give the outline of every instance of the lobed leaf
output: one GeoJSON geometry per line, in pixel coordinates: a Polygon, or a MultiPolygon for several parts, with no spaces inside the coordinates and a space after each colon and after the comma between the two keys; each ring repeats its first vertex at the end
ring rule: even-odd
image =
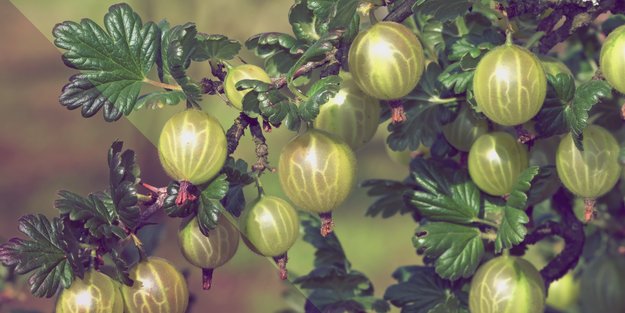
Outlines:
{"type": "Polygon", "coordinates": [[[387,180],[373,179],[371,180],[367,180],[361,183],[360,187],[365,188],[371,188],[367,191],[367,195],[371,197],[379,197],[367,208],[366,216],[375,217],[379,215],[383,218],[388,218],[397,214],[416,213],[417,211],[407,205],[404,200],[406,194],[413,191],[416,186],[410,182],[402,182],[387,180]]]}
{"type": "Polygon", "coordinates": [[[480,230],[474,227],[448,223],[444,222],[433,222],[418,228],[416,235],[413,239],[413,243],[416,248],[423,251],[427,257],[436,259],[435,264],[436,272],[443,278],[452,280],[456,280],[460,278],[467,278],[473,275],[484,255],[485,249],[483,244],[480,230]]]}
{"type": "Polygon", "coordinates": [[[110,185],[110,195],[119,220],[128,228],[133,229],[136,227],[139,219],[140,211],[138,204],[137,191],[136,186],[139,181],[140,170],[136,162],[135,152],[131,150],[126,150],[122,152],[123,142],[119,141],[115,141],[109,150],[108,158],[110,177],[109,181],[110,185]]]}
{"type": "Polygon", "coordinates": [[[98,239],[108,239],[116,237],[122,239],[126,237],[126,233],[118,224],[119,215],[117,213],[112,198],[107,193],[92,193],[86,198],[69,191],[59,191],[59,199],[55,200],[54,205],[62,214],[66,215],[72,221],[78,221],[82,223],[84,228],[88,230],[90,235],[98,239]]]}
{"type": "Polygon", "coordinates": [[[473,183],[465,172],[460,170],[450,173],[442,164],[420,158],[416,158],[411,162],[412,175],[416,183],[424,191],[418,190],[408,194],[411,204],[417,207],[422,216],[434,221],[439,221],[468,224],[474,222],[478,215],[480,207],[480,192],[476,185],[473,183]]]}
{"type": "Polygon", "coordinates": [[[384,295],[384,299],[391,302],[394,306],[401,308],[401,313],[425,313],[434,312],[457,313],[468,313],[467,304],[461,300],[467,295],[461,288],[447,280],[441,279],[431,267],[415,266],[399,267],[393,274],[393,277],[398,280],[397,284],[389,286],[384,295]]]}
{"type": "Polygon", "coordinates": [[[456,17],[466,15],[471,6],[471,2],[466,0],[418,0],[413,7],[413,12],[420,12],[423,14],[431,15],[434,19],[443,22],[455,19],[456,17]]]}
{"type": "Polygon", "coordinates": [[[82,115],[87,118],[94,115],[104,107],[104,118],[108,121],[114,121],[131,113],[141,90],[141,84],[155,62],[159,38],[159,28],[152,22],[143,24],[138,14],[127,4],[119,4],[110,7],[109,11],[104,18],[105,31],[91,19],[84,19],[79,23],[68,21],[55,25],[53,32],[56,46],[67,51],[63,55],[63,61],[67,66],[81,71],[81,73],[71,77],[69,83],[64,87],[60,98],[61,104],[70,109],[82,108],[82,115]]]}
{"type": "Polygon", "coordinates": [[[320,106],[327,102],[337,94],[340,88],[341,78],[338,76],[327,76],[316,81],[310,88],[306,94],[308,98],[299,105],[299,115],[304,121],[311,122],[319,115],[320,106]]]}
{"type": "Polygon", "coordinates": [[[38,297],[52,297],[60,287],[69,288],[75,276],[83,276],[84,270],[78,256],[79,249],[75,238],[65,231],[63,223],[60,219],[56,218],[50,221],[43,215],[27,215],[19,218],[19,230],[30,239],[28,240],[14,238],[0,246],[0,260],[4,265],[14,267],[16,273],[21,275],[33,272],[28,281],[31,293],[38,297]]]}

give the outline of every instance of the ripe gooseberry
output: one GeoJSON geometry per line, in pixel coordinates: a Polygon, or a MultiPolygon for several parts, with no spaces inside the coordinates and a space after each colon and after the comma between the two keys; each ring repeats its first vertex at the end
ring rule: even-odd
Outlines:
{"type": "Polygon", "coordinates": [[[425,57],[421,43],[412,31],[404,25],[394,22],[385,21],[376,23],[369,29],[358,34],[350,48],[348,58],[348,64],[355,81],[362,91],[378,99],[389,100],[402,98],[415,88],[423,74],[425,57]]]}
{"type": "Polygon", "coordinates": [[[583,142],[584,151],[579,151],[575,145],[571,134],[565,135],[561,140],[556,153],[556,166],[558,175],[566,188],[578,196],[586,198],[595,198],[605,194],[614,187],[620,175],[621,168],[618,162],[619,151],[620,149],[616,139],[605,129],[599,126],[593,125],[589,125],[583,132],[583,142]]]}
{"type": "Polygon", "coordinates": [[[480,266],[478,270],[472,279],[469,294],[469,308],[472,313],[504,313],[508,312],[523,313],[543,313],[545,308],[545,288],[543,280],[536,268],[529,262],[521,258],[510,256],[501,256],[493,259],[480,266]]]}
{"type": "Polygon", "coordinates": [[[164,169],[171,178],[180,181],[187,181],[196,185],[204,183],[213,178],[221,169],[225,163],[227,151],[227,142],[224,131],[218,120],[209,114],[197,109],[187,109],[172,116],[165,124],[160,135],[158,146],[159,158],[164,169]]]}
{"type": "Polygon", "coordinates": [[[357,86],[352,77],[352,75],[346,72],[342,72],[339,74],[342,79],[341,86],[337,94],[327,102],[320,106],[320,112],[314,122],[314,127],[326,131],[335,135],[342,139],[355,151],[370,141],[374,136],[379,125],[381,107],[378,100],[366,94],[357,86]]]}
{"type": "Polygon", "coordinates": [[[56,313],[71,313],[86,312],[115,313],[123,311],[124,302],[118,284],[108,276],[95,270],[91,270],[86,272],[83,279],[77,278],[74,280],[69,288],[62,291],[56,305],[56,313]]]}
{"type": "Polygon", "coordinates": [[[581,277],[581,288],[584,292],[583,296],[580,300],[583,312],[620,313],[625,312],[625,297],[623,297],[623,290],[625,290],[625,262],[620,254],[617,256],[604,254],[588,264],[581,277]]]}
{"type": "Polygon", "coordinates": [[[603,43],[600,53],[600,68],[603,75],[608,82],[617,90],[621,93],[625,93],[625,81],[622,76],[625,71],[625,59],[623,56],[623,51],[625,51],[625,25],[622,25],[611,32],[603,43]]]}
{"type": "Polygon", "coordinates": [[[295,209],[286,201],[278,197],[261,194],[259,198],[247,209],[243,213],[240,219],[240,230],[246,240],[244,241],[252,251],[263,256],[273,257],[281,268],[281,278],[286,280],[286,252],[293,246],[299,235],[299,218],[295,209]]]}
{"type": "Polygon", "coordinates": [[[146,312],[155,313],[185,313],[187,308],[189,299],[189,293],[186,280],[178,270],[168,261],[162,258],[154,257],[150,257],[138,263],[130,272],[130,277],[134,282],[133,286],[122,286],[122,294],[124,299],[125,309],[125,313],[142,313],[146,312]]]}
{"type": "Polygon", "coordinates": [[[539,60],[533,53],[522,47],[513,44],[510,38],[505,44],[495,48],[487,53],[478,63],[473,80],[474,94],[477,106],[489,119],[503,126],[512,126],[525,123],[536,115],[542,106],[546,96],[547,84],[545,72],[539,60]]]}
{"type": "MultiPolygon", "coordinates": [[[[288,198],[297,206],[307,211],[318,213],[329,213],[343,203],[350,193],[356,180],[356,159],[352,151],[347,144],[337,137],[321,130],[309,129],[295,137],[283,147],[279,159],[278,172],[281,185],[288,198]]],[[[331,217],[324,219],[322,231],[326,236],[331,230],[331,217]]]]}
{"type": "Polygon", "coordinates": [[[205,290],[210,289],[211,285],[212,273],[214,269],[223,265],[229,261],[235,254],[237,250],[239,242],[239,231],[223,214],[219,216],[217,225],[214,229],[210,230],[208,236],[204,235],[200,229],[197,218],[190,219],[182,223],[178,235],[178,239],[182,254],[193,265],[203,269],[203,287],[205,290]]]}
{"type": "Polygon", "coordinates": [[[242,80],[256,80],[271,84],[271,79],[264,69],[258,66],[251,64],[243,64],[229,69],[225,79],[224,90],[226,96],[234,107],[239,110],[243,110],[243,97],[251,90],[237,90],[236,84],[242,80]]]}
{"type": "Polygon", "coordinates": [[[454,147],[460,151],[468,152],[475,141],[482,135],[488,132],[488,124],[486,120],[477,118],[468,105],[464,105],[454,120],[450,123],[443,126],[443,133],[448,142],[454,147]]]}
{"type": "Polygon", "coordinates": [[[521,144],[510,134],[503,132],[495,132],[481,135],[475,142],[469,151],[468,162],[469,173],[472,179],[481,190],[489,194],[496,196],[501,196],[510,193],[519,176],[528,166],[528,155],[527,148],[521,144]]]}

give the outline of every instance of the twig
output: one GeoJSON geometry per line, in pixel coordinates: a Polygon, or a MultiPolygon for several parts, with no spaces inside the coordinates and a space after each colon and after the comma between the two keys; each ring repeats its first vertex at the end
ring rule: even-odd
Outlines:
{"type": "Polygon", "coordinates": [[[584,226],[582,222],[577,219],[572,209],[572,199],[562,187],[553,197],[552,201],[554,208],[561,216],[561,222],[559,223],[552,221],[547,222],[534,229],[531,233],[527,235],[522,243],[511,250],[512,254],[523,254],[528,245],[534,244],[543,239],[552,236],[558,236],[564,239],[565,246],[561,253],[549,262],[540,272],[545,283],[546,289],[554,281],[560,278],[576,266],[582,254],[585,240],[584,226]]]}
{"type": "Polygon", "coordinates": [[[391,21],[400,22],[404,20],[413,14],[412,8],[416,2],[416,0],[406,0],[400,4],[382,20],[387,21],[391,21]]]}
{"type": "Polygon", "coordinates": [[[226,133],[228,150],[228,155],[231,155],[237,149],[240,139],[243,135],[245,129],[249,126],[250,117],[243,113],[241,113],[234,121],[233,125],[230,127],[226,133]]]}
{"type": "Polygon", "coordinates": [[[269,170],[270,172],[274,172],[276,168],[271,167],[268,160],[269,150],[268,146],[266,143],[266,139],[263,134],[263,129],[257,119],[253,118],[249,118],[249,128],[255,144],[256,146],[256,150],[257,162],[251,167],[254,171],[260,174],[266,170],[269,170]]]}
{"type": "Polygon", "coordinates": [[[577,0],[565,0],[556,2],[550,1],[529,1],[509,0],[508,5],[505,9],[508,17],[511,18],[527,14],[530,15],[538,15],[551,8],[552,13],[540,22],[536,31],[542,31],[547,34],[540,41],[537,48],[540,53],[546,53],[557,44],[565,40],[578,29],[587,25],[592,22],[595,18],[601,14],[609,11],[615,14],[625,12],[625,1],[621,0],[606,0],[600,1],[596,6],[592,1],[585,2],[581,2],[577,0]],[[554,28],[563,18],[565,18],[563,25],[554,30],[554,28]]]}

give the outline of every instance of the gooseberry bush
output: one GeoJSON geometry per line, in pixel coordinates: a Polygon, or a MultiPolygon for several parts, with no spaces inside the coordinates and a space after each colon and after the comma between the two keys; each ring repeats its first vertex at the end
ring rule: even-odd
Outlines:
{"type": "Polygon", "coordinates": [[[109,179],[107,188],[85,196],[62,190],[55,204],[60,216],[26,215],[18,221],[25,238],[14,238],[0,246],[0,260],[13,276],[26,274],[32,295],[40,297],[58,296],[56,312],[154,312],[183,313],[189,309],[189,288],[177,265],[149,253],[137,235],[158,211],[180,220],[179,247],[188,262],[201,270],[204,289],[210,289],[214,270],[227,263],[242,246],[276,261],[281,279],[287,279],[288,249],[301,237],[316,248],[314,270],[293,280],[307,295],[306,305],[291,312],[389,312],[392,305],[405,313],[465,312],[480,313],[600,312],[621,313],[625,310],[625,297],[620,296],[625,282],[625,185],[621,180],[625,158],[619,143],[623,140],[625,51],[625,6],[622,1],[410,0],[296,0],[287,16],[294,33],[264,32],[241,43],[223,35],[200,32],[192,22],[181,25],[143,20],[128,4],[112,5],[101,24],[89,19],[62,22],[54,28],[55,45],[63,51],[63,63],[78,71],[61,90],[60,104],[89,118],[100,113],[110,123],[148,107],[180,106],[163,128],[158,143],[159,160],[172,182],[159,188],[142,180],[134,152],[116,140],[108,150],[109,179]],[[400,215],[417,223],[411,249],[416,249],[415,264],[398,268],[392,275],[398,282],[386,288],[382,299],[374,296],[374,286],[366,274],[353,269],[333,229],[332,211],[340,208],[357,183],[357,150],[371,141],[379,125],[389,120],[386,146],[393,159],[408,162],[406,176],[394,180],[374,179],[359,183],[375,200],[363,214],[380,219],[400,215]],[[204,97],[217,96],[240,114],[227,130],[199,105],[204,97]],[[293,131],[293,137],[280,152],[272,150],[264,137],[279,126],[293,131]],[[257,158],[251,163],[232,157],[246,131],[251,135],[257,158]],[[264,193],[262,175],[278,175],[286,199],[264,193]],[[204,62],[210,64],[210,72],[200,79],[188,75],[189,67],[204,62]],[[252,50],[262,65],[248,64],[238,56],[242,49],[252,50]],[[258,188],[257,199],[245,199],[243,187],[258,188]],[[269,152],[281,154],[275,168],[268,160],[269,152]]]}

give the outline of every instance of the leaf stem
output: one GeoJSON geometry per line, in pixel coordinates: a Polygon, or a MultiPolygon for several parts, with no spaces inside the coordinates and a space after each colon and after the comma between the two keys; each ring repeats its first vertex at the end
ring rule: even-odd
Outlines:
{"type": "Polygon", "coordinates": [[[491,227],[495,229],[499,229],[499,225],[497,223],[484,219],[479,218],[475,218],[474,220],[473,218],[473,222],[485,225],[491,227]]]}
{"type": "Polygon", "coordinates": [[[406,99],[411,100],[424,101],[436,104],[444,104],[456,102],[461,101],[465,99],[464,97],[441,98],[437,96],[426,97],[420,96],[407,96],[406,99]]]}
{"type": "Polygon", "coordinates": [[[183,91],[182,87],[178,85],[174,85],[160,82],[152,80],[146,77],[146,78],[143,79],[143,82],[151,85],[157,87],[165,89],[181,91],[183,91]]]}
{"type": "Polygon", "coordinates": [[[308,97],[306,96],[298,89],[293,85],[293,81],[290,81],[287,85],[288,88],[296,97],[301,99],[305,101],[308,100],[308,97]]]}

